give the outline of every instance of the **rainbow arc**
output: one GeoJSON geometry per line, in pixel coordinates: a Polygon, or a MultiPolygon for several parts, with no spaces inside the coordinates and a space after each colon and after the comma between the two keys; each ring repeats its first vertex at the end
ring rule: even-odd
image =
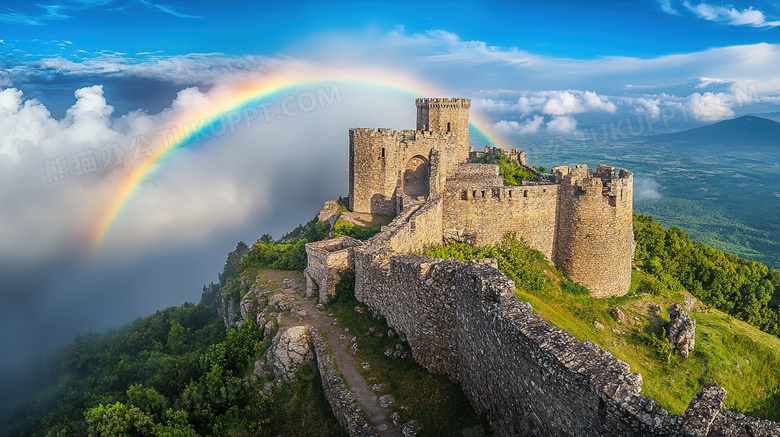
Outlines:
{"type": "MultiPolygon", "coordinates": [[[[315,73],[309,72],[285,72],[272,75],[230,89],[215,92],[216,96],[211,96],[208,108],[185,112],[177,117],[171,125],[179,127],[171,130],[164,145],[155,149],[147,159],[124,175],[115,199],[101,216],[92,239],[91,246],[94,252],[106,237],[113,223],[128,203],[133,194],[148,176],[159,170],[161,164],[174,156],[176,151],[196,142],[200,139],[209,137],[215,126],[227,117],[223,116],[255,106],[261,103],[297,89],[325,84],[359,84],[394,90],[416,97],[444,97],[449,94],[435,86],[392,72],[377,70],[319,70],[315,73]]],[[[475,130],[493,145],[504,147],[504,141],[490,129],[490,124],[473,112],[470,116],[470,128],[475,130]]]]}

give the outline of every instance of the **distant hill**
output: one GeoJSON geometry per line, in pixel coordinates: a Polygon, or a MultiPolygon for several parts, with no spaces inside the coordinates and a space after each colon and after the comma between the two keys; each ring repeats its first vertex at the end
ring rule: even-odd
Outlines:
{"type": "Polygon", "coordinates": [[[780,112],[773,112],[771,113],[757,113],[747,114],[752,116],[764,118],[780,122],[780,112]]]}
{"type": "Polygon", "coordinates": [[[744,116],[733,119],[721,121],[713,124],[670,134],[662,134],[648,137],[648,141],[665,142],[693,147],[723,147],[727,148],[740,147],[745,147],[765,149],[769,148],[780,151],[780,123],[764,118],[753,116],[744,116]]]}

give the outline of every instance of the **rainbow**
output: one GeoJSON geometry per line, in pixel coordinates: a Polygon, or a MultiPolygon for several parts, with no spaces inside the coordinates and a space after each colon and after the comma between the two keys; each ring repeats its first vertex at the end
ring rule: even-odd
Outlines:
{"type": "MultiPolygon", "coordinates": [[[[353,83],[395,90],[415,97],[428,96],[448,96],[449,94],[434,86],[395,72],[384,70],[352,69],[346,70],[328,70],[320,68],[312,69],[317,71],[287,71],[266,76],[239,86],[215,91],[210,94],[208,108],[195,111],[190,111],[177,117],[171,124],[175,126],[193,126],[195,120],[213,120],[209,123],[203,123],[195,129],[179,129],[176,135],[167,135],[166,143],[161,147],[156,148],[147,159],[124,175],[115,199],[101,215],[91,240],[91,247],[93,252],[101,245],[113,223],[138,187],[152,174],[176,151],[199,140],[203,136],[208,137],[206,131],[213,128],[216,120],[221,120],[222,115],[258,104],[261,99],[270,99],[285,91],[325,83],[353,83]]],[[[490,129],[491,124],[472,112],[469,125],[492,144],[503,147],[506,142],[490,129]]]]}

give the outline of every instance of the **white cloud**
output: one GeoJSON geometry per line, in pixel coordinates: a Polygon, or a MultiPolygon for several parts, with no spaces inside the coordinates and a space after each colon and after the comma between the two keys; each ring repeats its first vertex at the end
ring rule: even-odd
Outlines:
{"type": "Polygon", "coordinates": [[[614,113],[617,109],[616,105],[610,101],[606,96],[601,96],[594,92],[586,91],[584,94],[584,105],[586,108],[605,112],[614,113]]]}
{"type": "Polygon", "coordinates": [[[560,90],[558,91],[514,91],[521,94],[516,102],[489,98],[478,99],[473,102],[475,109],[491,112],[518,112],[523,115],[539,112],[549,115],[568,115],[593,111],[615,112],[617,108],[615,104],[611,102],[607,96],[600,95],[591,91],[569,90],[560,90]]]}
{"type": "Polygon", "coordinates": [[[639,176],[635,176],[634,181],[634,200],[638,201],[649,200],[655,200],[661,198],[662,196],[659,183],[655,180],[650,178],[639,176]]]}
{"type": "Polygon", "coordinates": [[[482,98],[480,99],[476,99],[472,101],[472,107],[477,110],[491,112],[515,112],[519,110],[518,104],[509,101],[501,100],[497,100],[490,98],[482,98]]]}
{"type": "MultiPolygon", "coordinates": [[[[101,85],[78,89],[75,93],[76,101],[61,120],[54,119],[44,105],[33,99],[25,99],[21,91],[14,89],[0,90],[0,198],[7,207],[0,210],[0,259],[36,260],[84,245],[96,230],[98,220],[119,193],[117,185],[131,169],[145,164],[144,157],[132,149],[132,138],[155,138],[155,131],[170,125],[177,116],[199,104],[211,104],[211,97],[194,90],[183,90],[170,108],[158,114],[148,115],[139,111],[119,117],[113,117],[113,107],[106,102],[101,85]],[[122,148],[122,165],[106,165],[111,143],[122,148]],[[94,159],[92,169],[81,160],[84,155],[94,159]]],[[[159,179],[140,188],[143,192],[135,208],[127,213],[125,227],[116,240],[127,247],[145,242],[190,240],[240,223],[253,211],[262,206],[264,176],[231,174],[234,164],[214,164],[229,158],[227,154],[184,152],[179,161],[187,163],[171,170],[172,177],[159,179]]]]}
{"type": "Polygon", "coordinates": [[[530,119],[526,119],[522,124],[515,121],[511,121],[501,120],[493,125],[494,129],[503,134],[536,134],[544,121],[544,117],[537,115],[530,119]]]}
{"type": "Polygon", "coordinates": [[[577,127],[577,121],[573,117],[569,116],[555,116],[552,120],[548,122],[546,128],[549,133],[558,134],[567,134],[575,132],[577,127]]]}
{"type": "Polygon", "coordinates": [[[551,115],[564,115],[575,114],[585,112],[585,109],[580,101],[571,93],[567,91],[561,91],[551,97],[545,104],[542,110],[543,113],[551,115]]]}
{"type": "Polygon", "coordinates": [[[678,10],[672,5],[671,0],[658,0],[659,5],[663,11],[669,14],[674,15],[678,15],[680,14],[678,10]]]}
{"type": "MultiPolygon", "coordinates": [[[[165,56],[161,54],[126,55],[103,53],[82,54],[86,59],[76,62],[67,56],[51,55],[42,59],[10,68],[6,73],[12,82],[16,77],[27,82],[33,77],[50,78],[52,71],[65,75],[111,75],[151,78],[181,85],[218,83],[228,77],[247,78],[259,72],[271,71],[282,65],[312,65],[321,61],[322,65],[350,66],[358,59],[381,51],[384,55],[375,61],[378,68],[397,70],[399,65],[412,77],[431,78],[441,88],[451,90],[472,90],[481,86],[492,91],[481,91],[481,95],[499,101],[517,103],[519,112],[524,115],[539,113],[550,98],[550,92],[557,94],[573,84],[579,84],[580,89],[604,95],[614,91],[616,84],[632,91],[663,90],[676,86],[695,87],[690,78],[720,78],[726,81],[753,80],[762,91],[780,90],[780,77],[776,73],[780,60],[780,44],[761,43],[749,45],[718,47],[702,51],[645,58],[618,56],[605,56],[586,59],[575,59],[537,55],[516,48],[492,46],[482,41],[463,41],[454,33],[443,31],[431,31],[420,34],[407,34],[399,28],[381,37],[356,38],[352,35],[336,35],[320,36],[289,57],[231,56],[218,53],[199,53],[182,56],[165,56]],[[523,77],[522,88],[533,92],[517,92],[517,77],[523,77]]],[[[580,105],[585,105],[584,91],[566,90],[576,97],[580,105]]],[[[494,107],[491,111],[509,111],[513,109],[502,102],[503,107],[494,107]]]]}
{"type": "Polygon", "coordinates": [[[297,62],[289,60],[284,61],[260,56],[229,56],[218,53],[194,53],[186,55],[164,57],[154,55],[142,60],[127,57],[122,53],[108,53],[92,58],[86,58],[78,62],[59,56],[45,58],[29,63],[27,68],[20,67],[19,76],[48,76],[53,72],[74,75],[103,75],[107,74],[147,78],[164,81],[175,84],[189,84],[196,83],[203,84],[236,80],[253,76],[285,64],[293,64],[297,62]]]}
{"type": "Polygon", "coordinates": [[[544,93],[531,93],[531,96],[521,96],[518,100],[517,104],[520,111],[523,115],[528,114],[534,112],[540,111],[548,101],[548,96],[544,93]]]}
{"type": "Polygon", "coordinates": [[[714,83],[719,84],[725,83],[726,81],[722,79],[716,78],[704,77],[699,78],[700,82],[700,83],[696,85],[696,88],[704,88],[714,83]]]}
{"type": "Polygon", "coordinates": [[[752,7],[741,10],[737,9],[730,5],[724,6],[717,6],[702,2],[695,6],[686,1],[683,5],[703,20],[738,26],[745,25],[755,27],[773,27],[780,26],[780,21],[767,21],[764,13],[752,7]]]}
{"type": "Polygon", "coordinates": [[[689,96],[686,102],[695,119],[709,122],[732,118],[735,114],[731,107],[734,103],[734,97],[732,94],[707,92],[703,94],[694,93],[689,96]]]}
{"type": "Polygon", "coordinates": [[[650,96],[644,96],[642,97],[629,97],[621,98],[621,103],[633,106],[631,111],[635,114],[640,114],[647,115],[654,118],[659,116],[661,111],[660,109],[661,101],[659,98],[654,98],[650,96]]]}
{"type": "Polygon", "coordinates": [[[61,20],[72,18],[63,12],[63,5],[42,5],[38,4],[37,6],[43,9],[40,14],[31,14],[23,13],[11,10],[0,14],[0,21],[11,23],[30,25],[41,25],[48,21],[61,20]]]}

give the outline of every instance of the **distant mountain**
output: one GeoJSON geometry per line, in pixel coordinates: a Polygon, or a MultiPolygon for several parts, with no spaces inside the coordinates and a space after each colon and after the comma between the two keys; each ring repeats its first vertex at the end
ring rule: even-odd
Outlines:
{"type": "Polygon", "coordinates": [[[772,120],[754,116],[744,116],[733,119],[721,121],[713,124],[676,133],[655,135],[647,138],[651,141],[685,145],[691,147],[718,147],[725,148],[744,147],[765,149],[769,148],[780,151],[780,123],[772,120]]]}
{"type": "Polygon", "coordinates": [[[764,118],[780,122],[780,112],[773,112],[771,113],[756,113],[746,114],[749,115],[764,118]]]}

